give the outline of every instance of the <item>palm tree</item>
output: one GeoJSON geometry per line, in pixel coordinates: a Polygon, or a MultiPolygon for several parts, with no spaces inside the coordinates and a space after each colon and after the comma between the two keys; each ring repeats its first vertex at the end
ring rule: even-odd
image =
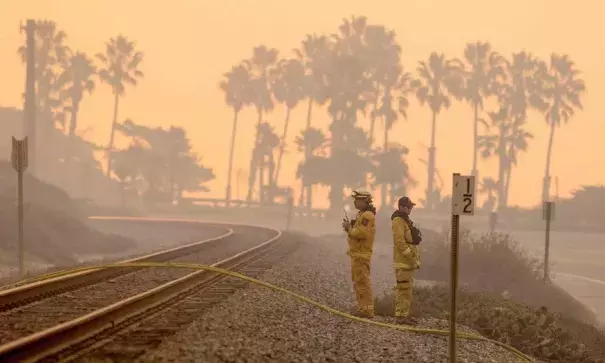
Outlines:
{"type": "Polygon", "coordinates": [[[316,161],[317,157],[325,157],[325,153],[328,140],[322,130],[315,128],[306,128],[300,132],[300,135],[295,137],[295,142],[298,147],[298,151],[304,153],[305,157],[298,165],[296,177],[301,180],[302,186],[299,201],[299,205],[303,205],[303,199],[306,191],[306,204],[307,208],[312,208],[312,195],[313,185],[320,181],[320,177],[314,177],[314,175],[320,175],[321,171],[315,166],[319,165],[316,161]]]}
{"type": "Polygon", "coordinates": [[[379,185],[383,188],[381,192],[381,208],[386,208],[387,204],[387,187],[390,187],[390,194],[389,203],[393,202],[394,191],[397,187],[403,192],[408,184],[412,181],[409,171],[409,167],[404,157],[409,153],[409,149],[400,145],[392,145],[382,150],[371,157],[376,163],[376,167],[374,175],[374,184],[379,185]]]}
{"type": "Polygon", "coordinates": [[[483,110],[484,100],[494,93],[494,87],[504,74],[503,63],[503,58],[497,53],[492,51],[490,43],[480,42],[478,41],[474,43],[468,43],[464,51],[464,58],[470,69],[466,72],[466,81],[464,97],[471,105],[474,111],[473,128],[473,159],[471,175],[477,176],[478,138],[478,127],[480,120],[479,111],[483,110]]]}
{"type": "Polygon", "coordinates": [[[479,192],[487,195],[487,199],[483,205],[483,209],[487,211],[493,211],[496,204],[496,198],[494,194],[498,189],[498,183],[493,178],[489,177],[484,177],[480,184],[480,188],[479,192]]]}
{"type": "MultiPolygon", "coordinates": [[[[384,88],[383,96],[381,102],[381,107],[376,110],[376,114],[384,119],[384,135],[382,153],[391,155],[391,151],[389,147],[389,133],[397,119],[400,113],[407,120],[407,109],[409,105],[408,95],[414,90],[414,82],[411,74],[403,71],[402,66],[396,65],[390,74],[386,74],[382,84],[384,88]],[[393,96],[397,94],[397,108],[393,110],[393,96]]],[[[381,207],[383,208],[387,206],[388,185],[392,185],[395,183],[389,182],[381,183],[381,207]]]]}
{"type": "Polygon", "coordinates": [[[374,93],[371,100],[373,107],[370,117],[370,126],[369,137],[373,141],[376,118],[380,115],[378,108],[381,93],[384,94],[383,98],[389,98],[387,91],[392,91],[393,87],[401,73],[400,60],[401,47],[397,43],[395,38],[396,34],[393,30],[387,30],[384,26],[370,25],[365,28],[363,35],[365,45],[364,55],[367,59],[370,77],[374,89],[374,93]]]}
{"type": "Polygon", "coordinates": [[[503,190],[504,194],[503,199],[503,205],[508,206],[508,201],[512,171],[512,167],[517,165],[519,151],[527,151],[529,144],[529,139],[533,139],[533,135],[524,129],[523,127],[526,121],[516,120],[512,125],[509,133],[506,137],[505,144],[506,142],[507,154],[506,158],[507,164],[503,190]]]}
{"type": "Polygon", "coordinates": [[[523,126],[527,118],[528,111],[532,108],[543,111],[545,106],[539,83],[540,77],[538,75],[545,66],[531,54],[524,52],[513,53],[511,61],[504,60],[504,74],[495,85],[495,91],[498,98],[500,108],[497,114],[497,119],[492,118],[492,124],[499,129],[498,135],[499,139],[497,153],[499,161],[498,192],[498,209],[506,208],[508,197],[505,186],[511,182],[505,180],[510,174],[508,162],[516,157],[511,149],[511,142],[519,132],[518,128],[523,126]]]}
{"type": "Polygon", "coordinates": [[[488,158],[492,156],[497,156],[498,160],[498,177],[496,183],[498,188],[497,192],[499,209],[504,208],[504,191],[505,177],[509,163],[507,157],[507,141],[509,138],[511,127],[510,119],[507,112],[507,109],[501,106],[498,112],[488,112],[490,123],[497,131],[489,134],[479,135],[478,140],[479,150],[483,158],[488,158]]]}
{"type": "Polygon", "coordinates": [[[225,94],[225,102],[233,109],[233,120],[229,158],[226,193],[226,199],[227,203],[231,200],[232,186],[232,175],[235,141],[237,130],[238,115],[243,108],[249,104],[251,99],[250,90],[250,75],[247,69],[242,65],[233,66],[229,72],[224,75],[225,79],[220,82],[220,88],[225,94]]]}
{"type": "MultiPolygon", "coordinates": [[[[34,142],[38,145],[44,148],[45,141],[48,143],[55,121],[54,116],[59,115],[54,112],[61,106],[62,101],[59,96],[60,86],[56,81],[58,76],[65,64],[71,52],[69,48],[65,43],[67,35],[64,31],[60,30],[54,21],[44,20],[36,20],[35,25],[36,48],[35,52],[36,110],[41,122],[37,122],[36,128],[41,133],[40,137],[34,138],[34,142]]],[[[23,63],[27,63],[27,47],[24,44],[17,49],[23,63]]],[[[35,153],[36,145],[32,145],[33,153],[35,153]]]]}
{"type": "Polygon", "coordinates": [[[276,190],[275,186],[270,182],[268,188],[266,186],[264,182],[265,175],[269,181],[270,181],[273,176],[275,167],[274,150],[280,145],[280,140],[269,123],[264,122],[259,125],[258,135],[259,133],[259,139],[252,156],[253,160],[253,168],[259,170],[259,202],[262,204],[269,200],[273,201],[273,195],[276,190]],[[267,175],[263,174],[266,169],[267,171],[267,175]]]}
{"type": "Polygon", "coordinates": [[[277,68],[273,69],[272,86],[273,94],[277,102],[285,104],[286,110],[286,114],[284,124],[284,128],[279,148],[279,153],[275,173],[272,184],[277,186],[283,156],[290,118],[291,111],[299,102],[305,98],[306,84],[305,69],[302,63],[295,59],[288,59],[279,61],[277,68]]]}
{"type": "Polygon", "coordinates": [[[95,88],[95,82],[93,78],[96,74],[96,69],[92,60],[85,53],[77,52],[71,56],[67,62],[66,67],[59,77],[57,83],[62,85],[62,98],[70,100],[70,107],[67,109],[71,115],[68,136],[68,144],[66,150],[66,161],[71,164],[72,158],[73,140],[77,126],[77,120],[80,104],[85,93],[91,94],[95,88]]]}
{"type": "Polygon", "coordinates": [[[462,83],[463,67],[460,61],[456,59],[446,59],[444,55],[433,52],[429,57],[428,62],[420,61],[417,70],[419,79],[415,85],[417,88],[416,95],[421,105],[428,104],[432,112],[431,145],[429,149],[427,166],[428,176],[428,183],[426,193],[426,206],[428,210],[433,210],[434,206],[434,177],[436,165],[435,160],[436,149],[435,144],[437,115],[444,109],[448,109],[451,105],[450,96],[460,97],[463,84],[462,83]]]}
{"type": "MultiPolygon", "coordinates": [[[[312,111],[314,102],[320,105],[324,105],[328,98],[326,93],[325,76],[327,71],[330,58],[330,53],[332,45],[326,36],[318,36],[314,34],[312,35],[307,35],[303,41],[300,49],[293,49],[299,61],[304,65],[306,77],[306,81],[305,92],[308,99],[307,118],[306,129],[311,130],[312,111]]],[[[307,185],[307,205],[310,209],[312,198],[312,193],[313,183],[305,184],[303,181],[303,185],[307,185]]],[[[304,149],[304,158],[306,160],[312,157],[314,149],[306,147],[304,149]]],[[[301,198],[302,198],[304,191],[301,191],[301,198]]]]}
{"type": "Polygon", "coordinates": [[[126,84],[137,86],[137,79],[144,77],[143,72],[140,71],[139,66],[143,59],[143,53],[136,51],[136,44],[125,36],[119,35],[115,38],[111,38],[106,44],[105,54],[100,53],[95,56],[102,62],[103,66],[98,72],[100,80],[110,86],[114,95],[114,112],[111,129],[109,142],[107,151],[108,155],[108,162],[106,176],[110,178],[112,167],[112,159],[111,154],[114,147],[114,142],[115,130],[118,118],[119,98],[124,95],[126,84]]]}
{"type": "MultiPolygon", "coordinates": [[[[353,50],[358,49],[357,42],[359,35],[356,30],[351,36],[347,29],[340,37],[334,36],[338,41],[331,55],[330,65],[326,74],[326,91],[329,98],[328,111],[332,119],[329,129],[331,136],[331,157],[337,166],[337,162],[351,162],[355,160],[351,157],[343,155],[349,151],[370,148],[371,142],[362,141],[360,135],[367,140],[367,135],[356,126],[357,116],[360,111],[364,113],[368,99],[367,95],[372,93],[371,83],[366,72],[367,68],[360,53],[352,53],[353,50]]],[[[344,177],[329,177],[330,183],[330,191],[329,195],[330,207],[334,212],[339,211],[343,199],[342,195],[346,180],[353,179],[344,177]]],[[[360,161],[359,170],[367,170],[365,161],[360,161]]]]}
{"type": "MultiPolygon", "coordinates": [[[[271,70],[275,67],[278,57],[278,51],[273,48],[269,48],[264,45],[261,45],[254,48],[252,58],[244,62],[250,74],[251,78],[249,83],[250,89],[250,94],[253,95],[251,102],[255,107],[258,115],[256,128],[255,149],[260,141],[260,137],[261,125],[264,113],[273,109],[274,105],[270,90],[270,78],[271,70]]],[[[262,164],[255,163],[254,156],[251,156],[250,169],[247,199],[249,202],[252,198],[253,185],[256,175],[256,168],[258,164],[262,168],[262,164]]],[[[259,195],[263,195],[264,184],[259,186],[259,195]]],[[[263,174],[263,170],[261,169],[259,174],[263,174]]]]}
{"type": "Polygon", "coordinates": [[[550,172],[552,151],[555,129],[561,126],[561,122],[566,123],[574,116],[575,108],[582,109],[581,96],[586,90],[585,82],[579,78],[580,71],[576,69],[574,62],[566,55],[551,54],[550,66],[548,70],[544,69],[541,75],[544,81],[543,88],[544,95],[548,103],[545,113],[545,118],[550,131],[549,140],[546,157],[546,163],[542,197],[543,201],[548,201],[550,197],[550,183],[551,179],[550,172]]]}
{"type": "Polygon", "coordinates": [[[325,36],[318,36],[314,34],[312,35],[307,35],[305,39],[302,43],[301,49],[294,49],[297,59],[304,65],[306,77],[306,95],[308,99],[307,120],[307,128],[311,128],[312,110],[314,102],[323,105],[327,99],[325,92],[324,77],[328,64],[330,48],[329,39],[325,36]]]}

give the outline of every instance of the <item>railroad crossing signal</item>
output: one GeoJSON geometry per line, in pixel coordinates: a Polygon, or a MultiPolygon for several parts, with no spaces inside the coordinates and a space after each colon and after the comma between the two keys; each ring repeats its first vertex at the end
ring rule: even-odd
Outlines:
{"type": "Polygon", "coordinates": [[[15,171],[19,172],[23,172],[27,169],[28,165],[28,138],[26,135],[23,140],[18,140],[14,137],[12,137],[12,153],[11,157],[12,161],[12,165],[15,171]]]}
{"type": "Polygon", "coordinates": [[[475,177],[455,174],[453,176],[452,205],[452,215],[474,215],[475,203],[475,177]]]}

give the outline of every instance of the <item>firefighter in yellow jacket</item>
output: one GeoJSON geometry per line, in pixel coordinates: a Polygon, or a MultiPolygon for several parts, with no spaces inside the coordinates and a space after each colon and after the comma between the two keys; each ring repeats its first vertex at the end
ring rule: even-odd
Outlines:
{"type": "Polygon", "coordinates": [[[351,260],[351,270],[357,305],[353,314],[360,317],[370,318],[374,317],[374,310],[372,289],[370,275],[370,265],[373,249],[375,234],[375,218],[376,210],[372,204],[372,197],[370,193],[363,191],[356,191],[352,194],[355,206],[359,211],[355,219],[350,221],[347,220],[343,221],[343,227],[348,235],[348,254],[351,260]]]}
{"type": "Polygon", "coordinates": [[[420,259],[418,245],[420,243],[422,236],[413,224],[409,217],[412,210],[415,205],[408,197],[403,197],[399,199],[398,208],[393,214],[391,218],[394,247],[394,257],[393,266],[395,270],[396,279],[395,292],[395,310],[396,324],[415,325],[417,320],[409,316],[412,299],[412,292],[415,272],[420,266],[420,259]]]}

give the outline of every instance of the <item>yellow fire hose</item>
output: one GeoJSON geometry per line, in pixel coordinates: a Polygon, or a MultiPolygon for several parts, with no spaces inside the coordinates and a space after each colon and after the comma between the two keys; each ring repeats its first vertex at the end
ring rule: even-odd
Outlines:
{"type": "MultiPolygon", "coordinates": [[[[142,262],[140,263],[122,263],[83,267],[59,271],[42,275],[29,279],[25,280],[26,283],[36,282],[67,275],[74,273],[104,268],[134,268],[138,267],[149,268],[177,268],[197,270],[205,270],[237,278],[284,293],[332,314],[337,315],[352,320],[383,327],[404,331],[425,334],[448,336],[450,331],[446,330],[417,328],[410,326],[390,324],[371,320],[354,316],[350,314],[340,311],[299,294],[269,283],[255,279],[239,273],[207,265],[191,263],[164,263],[142,262]]],[[[456,336],[461,339],[482,341],[489,342],[505,349],[511,352],[518,357],[528,362],[534,362],[533,358],[504,343],[475,334],[457,332],[456,336]]]]}

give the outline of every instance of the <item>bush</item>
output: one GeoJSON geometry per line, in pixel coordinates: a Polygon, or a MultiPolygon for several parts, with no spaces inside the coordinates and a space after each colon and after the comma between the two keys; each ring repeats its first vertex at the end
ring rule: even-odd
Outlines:
{"type": "MultiPolygon", "coordinates": [[[[544,305],[551,311],[561,313],[580,321],[596,324],[597,319],[594,313],[562,289],[553,284],[542,282],[543,266],[542,262],[529,256],[509,235],[496,233],[479,235],[473,234],[468,231],[462,231],[460,238],[459,263],[459,277],[460,285],[473,292],[491,292],[499,295],[505,291],[515,300],[536,307],[544,305]]],[[[421,246],[422,250],[421,259],[423,264],[417,274],[417,278],[438,281],[449,281],[450,271],[450,243],[448,237],[427,231],[426,236],[421,246]]]]}
{"type": "MultiPolygon", "coordinates": [[[[511,301],[490,293],[474,293],[462,288],[458,296],[458,311],[457,322],[477,330],[481,335],[510,345],[526,354],[551,362],[566,362],[601,363],[605,362],[605,333],[590,325],[552,313],[545,307],[535,309],[519,303],[511,301]]],[[[411,315],[418,317],[430,317],[449,320],[449,288],[443,284],[432,287],[415,288],[411,315]]],[[[384,316],[392,316],[394,311],[394,297],[391,292],[375,300],[376,314],[384,316]]]]}
{"type": "MultiPolygon", "coordinates": [[[[553,362],[605,362],[605,333],[593,326],[598,321],[591,311],[567,293],[553,284],[542,282],[543,267],[541,262],[529,256],[510,236],[498,233],[478,235],[463,230],[460,237],[459,272],[460,290],[458,304],[458,322],[473,328],[486,337],[509,344],[527,354],[553,362]]],[[[422,231],[425,238],[422,244],[421,268],[416,275],[417,279],[438,281],[435,286],[415,288],[412,315],[433,317],[439,319],[449,319],[449,289],[444,282],[450,282],[450,245],[448,237],[431,231],[422,231]]],[[[394,312],[394,295],[390,293],[376,300],[376,312],[380,315],[391,316],[394,312]]]]}

